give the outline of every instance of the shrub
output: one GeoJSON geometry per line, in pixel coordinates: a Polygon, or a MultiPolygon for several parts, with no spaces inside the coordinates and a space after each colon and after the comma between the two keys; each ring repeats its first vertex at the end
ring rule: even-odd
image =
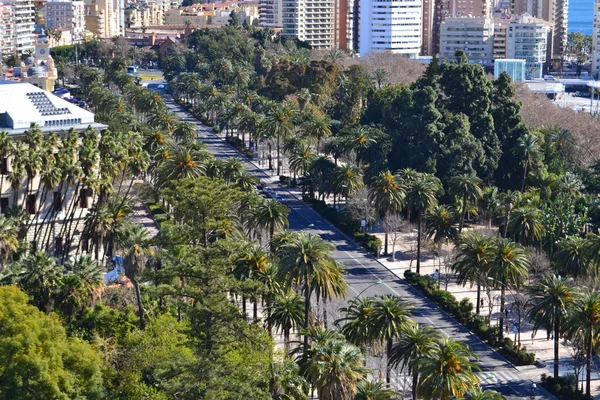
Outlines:
{"type": "Polygon", "coordinates": [[[561,376],[556,379],[553,377],[542,373],[541,380],[541,386],[562,400],[582,400],[587,397],[577,389],[577,377],[573,374],[568,374],[564,376],[561,376]]]}
{"type": "Polygon", "coordinates": [[[512,363],[518,366],[527,365],[531,365],[535,364],[535,354],[527,351],[526,346],[521,349],[517,349],[514,347],[514,343],[510,338],[505,338],[504,343],[502,347],[499,351],[504,356],[512,363]]]}
{"type": "Polygon", "coordinates": [[[226,142],[233,146],[234,148],[249,158],[252,158],[253,156],[252,152],[247,148],[240,138],[232,136],[230,136],[225,138],[226,142]]]}

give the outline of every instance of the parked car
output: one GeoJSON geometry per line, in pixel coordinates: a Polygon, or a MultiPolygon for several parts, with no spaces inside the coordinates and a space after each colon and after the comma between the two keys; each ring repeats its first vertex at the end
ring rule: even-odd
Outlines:
{"type": "Polygon", "coordinates": [[[544,78],[545,81],[556,81],[556,77],[551,75],[545,75],[544,78]]]}

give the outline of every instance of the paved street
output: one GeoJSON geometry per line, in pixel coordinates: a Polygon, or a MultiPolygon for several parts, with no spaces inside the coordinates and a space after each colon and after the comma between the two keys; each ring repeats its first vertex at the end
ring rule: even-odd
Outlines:
{"type": "MultiPolygon", "coordinates": [[[[298,191],[294,193],[273,183],[272,186],[278,194],[286,200],[291,210],[289,217],[290,229],[307,231],[319,234],[336,245],[334,256],[339,262],[347,266],[346,279],[350,286],[349,296],[353,297],[364,291],[363,296],[390,294],[401,296],[415,305],[415,320],[419,323],[432,325],[438,328],[446,335],[469,344],[479,357],[479,365],[482,370],[480,376],[484,387],[499,391],[509,399],[529,397],[530,378],[539,380],[539,376],[547,370],[533,367],[518,370],[513,367],[472,334],[421,294],[389,271],[381,264],[301,201],[298,191]],[[379,280],[384,284],[372,285],[379,280]]],[[[211,128],[206,127],[170,99],[165,99],[169,108],[181,119],[197,124],[198,138],[208,146],[208,150],[219,158],[240,157],[240,154],[219,137],[213,133],[211,128]]],[[[251,162],[245,162],[247,170],[266,182],[273,182],[273,178],[251,162]]],[[[548,395],[542,395],[537,398],[553,398],[548,395]]],[[[397,380],[396,385],[403,386],[397,380]]]]}

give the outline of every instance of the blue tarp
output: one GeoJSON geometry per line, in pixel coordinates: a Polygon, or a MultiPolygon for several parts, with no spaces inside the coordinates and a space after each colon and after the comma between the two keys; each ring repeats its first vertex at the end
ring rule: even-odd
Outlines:
{"type": "Polygon", "coordinates": [[[123,271],[123,257],[119,256],[115,256],[114,258],[113,256],[112,262],[114,269],[105,274],[105,284],[107,284],[118,279],[119,275],[120,272],[123,271]]]}

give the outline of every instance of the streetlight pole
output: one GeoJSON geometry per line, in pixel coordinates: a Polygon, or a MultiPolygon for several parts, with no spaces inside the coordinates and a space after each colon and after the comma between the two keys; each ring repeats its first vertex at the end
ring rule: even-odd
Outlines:
{"type": "Polygon", "coordinates": [[[362,294],[363,293],[370,288],[377,285],[383,284],[383,281],[379,280],[374,283],[368,286],[359,293],[356,297],[357,298],[359,298],[362,294]]]}

